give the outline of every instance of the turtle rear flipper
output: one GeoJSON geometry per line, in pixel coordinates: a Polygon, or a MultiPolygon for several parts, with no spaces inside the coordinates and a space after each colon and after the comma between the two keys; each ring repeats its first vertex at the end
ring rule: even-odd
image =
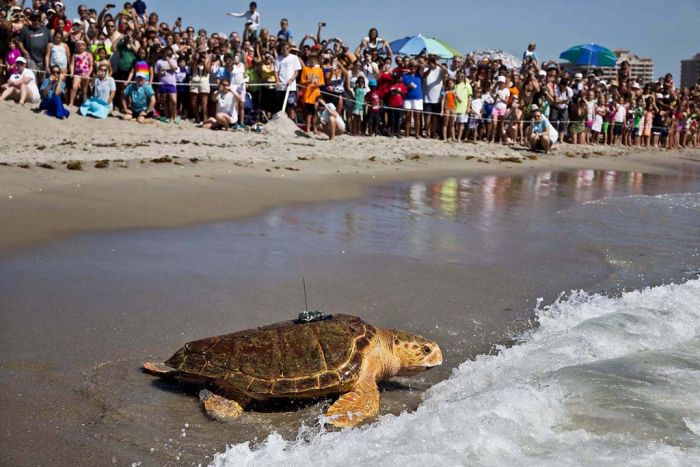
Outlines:
{"type": "Polygon", "coordinates": [[[157,376],[165,378],[173,378],[177,375],[177,371],[161,363],[145,362],[143,365],[144,372],[157,376]]]}
{"type": "Polygon", "coordinates": [[[237,400],[229,399],[217,395],[206,389],[202,389],[199,393],[199,398],[203,403],[205,411],[209,417],[215,420],[223,422],[232,422],[241,416],[244,410],[244,406],[250,402],[249,398],[243,396],[237,397],[237,400]]]}

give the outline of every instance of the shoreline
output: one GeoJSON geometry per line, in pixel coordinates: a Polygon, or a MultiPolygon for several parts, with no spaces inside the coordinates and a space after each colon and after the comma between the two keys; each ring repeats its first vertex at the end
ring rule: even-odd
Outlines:
{"type": "Polygon", "coordinates": [[[0,227],[0,254],[82,233],[128,229],[172,228],[248,218],[280,206],[346,200],[363,196],[370,187],[386,183],[455,176],[518,175],[534,171],[595,169],[653,173],[672,173],[700,166],[700,148],[673,151],[633,148],[564,145],[548,155],[534,154],[521,148],[482,143],[472,144],[410,139],[343,137],[330,141],[296,134],[292,122],[272,122],[263,134],[248,132],[212,132],[189,125],[142,125],[114,120],[106,122],[77,117],[63,122],[0,102],[0,113],[14,113],[0,133],[6,144],[0,155],[0,218],[5,220],[0,227]],[[27,138],[22,129],[46,125],[56,137],[27,138]],[[69,170],[70,161],[81,161],[79,170],[69,170]],[[97,161],[107,161],[105,168],[96,168],[97,161]]]}

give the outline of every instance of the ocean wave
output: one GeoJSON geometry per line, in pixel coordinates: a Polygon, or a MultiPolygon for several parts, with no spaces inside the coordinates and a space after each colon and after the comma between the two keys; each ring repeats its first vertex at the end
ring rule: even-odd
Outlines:
{"type": "Polygon", "coordinates": [[[274,433],[258,446],[245,443],[231,446],[214,457],[214,466],[269,465],[419,465],[582,465],[634,463],[638,465],[696,465],[700,459],[700,338],[700,280],[696,279],[680,285],[671,284],[624,293],[616,298],[576,291],[550,305],[537,307],[539,327],[523,336],[517,345],[462,363],[449,378],[428,390],[417,412],[384,416],[372,425],[339,432],[303,427],[296,439],[289,441],[274,433]]]}

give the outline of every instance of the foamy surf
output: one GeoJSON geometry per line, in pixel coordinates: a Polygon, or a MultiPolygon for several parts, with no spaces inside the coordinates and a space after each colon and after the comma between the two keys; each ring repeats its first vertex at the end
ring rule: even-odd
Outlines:
{"type": "Polygon", "coordinates": [[[287,441],[275,432],[256,448],[247,443],[234,445],[214,457],[213,466],[267,465],[483,465],[577,465],[618,464],[653,465],[698,465],[700,458],[700,282],[697,278],[681,285],[666,285],[622,294],[618,298],[577,292],[550,305],[536,309],[540,327],[522,337],[520,344],[460,365],[449,379],[427,390],[423,403],[416,412],[384,416],[370,426],[339,432],[328,432],[307,428],[301,430],[296,440],[287,441]]]}

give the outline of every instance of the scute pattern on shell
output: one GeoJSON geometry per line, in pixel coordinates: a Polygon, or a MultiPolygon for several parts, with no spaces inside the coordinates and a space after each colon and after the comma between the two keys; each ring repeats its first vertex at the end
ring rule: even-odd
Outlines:
{"type": "Polygon", "coordinates": [[[253,330],[247,330],[221,336],[208,338],[188,343],[166,361],[167,365],[183,373],[214,379],[244,393],[283,397],[328,393],[345,390],[357,380],[367,350],[376,335],[376,329],[357,317],[346,315],[334,315],[331,319],[307,323],[289,321],[278,323],[253,330]]]}

